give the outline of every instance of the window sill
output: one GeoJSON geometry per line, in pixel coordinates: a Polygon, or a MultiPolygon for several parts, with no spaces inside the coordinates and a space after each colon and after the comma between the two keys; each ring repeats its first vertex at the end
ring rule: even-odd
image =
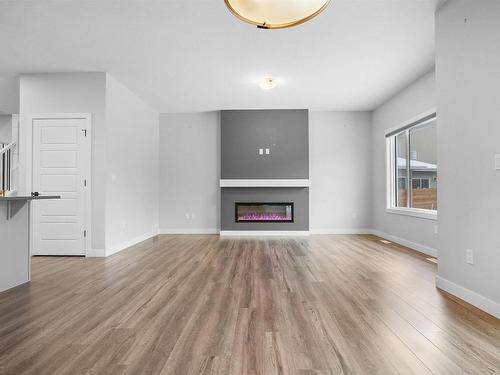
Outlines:
{"type": "Polygon", "coordinates": [[[386,208],[386,213],[396,214],[414,217],[431,220],[437,221],[437,211],[428,210],[422,209],[398,208],[386,208]]]}

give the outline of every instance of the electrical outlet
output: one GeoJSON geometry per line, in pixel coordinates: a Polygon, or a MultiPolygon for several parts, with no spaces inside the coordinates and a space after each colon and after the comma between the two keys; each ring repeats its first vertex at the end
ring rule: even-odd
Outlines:
{"type": "Polygon", "coordinates": [[[264,149],[260,148],[259,151],[259,155],[263,155],[264,153],[264,149]]]}
{"type": "Polygon", "coordinates": [[[496,154],[494,158],[495,162],[495,168],[496,170],[500,170],[500,154],[496,154]]]}
{"type": "Polygon", "coordinates": [[[267,148],[265,150],[266,155],[269,155],[270,154],[270,150],[271,149],[267,148]]]}
{"type": "Polygon", "coordinates": [[[466,263],[473,265],[474,263],[474,254],[472,249],[466,249],[466,263]]]}
{"type": "Polygon", "coordinates": [[[434,234],[438,234],[438,225],[434,225],[434,234]]]}
{"type": "Polygon", "coordinates": [[[189,213],[185,213],[185,216],[188,221],[190,218],[190,214],[189,213]]]}

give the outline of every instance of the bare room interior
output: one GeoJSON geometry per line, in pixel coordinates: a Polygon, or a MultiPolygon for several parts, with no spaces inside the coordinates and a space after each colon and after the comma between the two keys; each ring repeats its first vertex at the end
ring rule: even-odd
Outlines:
{"type": "Polygon", "coordinates": [[[0,0],[0,375],[210,374],[214,375],[439,374],[500,374],[500,0],[0,0]]]}

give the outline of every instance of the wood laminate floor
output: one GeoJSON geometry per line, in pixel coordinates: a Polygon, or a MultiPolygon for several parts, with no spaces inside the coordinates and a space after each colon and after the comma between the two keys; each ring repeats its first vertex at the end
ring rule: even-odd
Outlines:
{"type": "Polygon", "coordinates": [[[176,374],[301,374],[500,374],[500,321],[448,297],[433,286],[437,266],[422,256],[394,245],[383,244],[374,236],[314,236],[302,239],[222,239],[214,235],[196,236],[161,236],[105,259],[40,257],[33,259],[33,282],[0,294],[0,374],[176,374]]]}

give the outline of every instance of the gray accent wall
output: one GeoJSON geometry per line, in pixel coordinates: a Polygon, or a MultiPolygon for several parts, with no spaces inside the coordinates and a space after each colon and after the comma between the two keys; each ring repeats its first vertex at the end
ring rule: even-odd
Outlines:
{"type": "Polygon", "coordinates": [[[308,110],[302,109],[294,109],[292,110],[233,110],[221,112],[221,179],[309,179],[309,165],[308,110]],[[265,149],[269,148],[270,154],[259,155],[259,148],[265,149]]]}
{"type": "MultiPolygon", "coordinates": [[[[293,109],[291,110],[233,110],[221,112],[221,179],[309,179],[309,111],[304,109],[293,109]],[[264,149],[263,155],[259,153],[259,149],[264,149]]],[[[221,231],[309,231],[309,188],[242,188],[221,188],[221,231]],[[235,202],[248,202],[271,203],[294,202],[294,223],[242,223],[235,220],[235,202]]]]}
{"type": "Polygon", "coordinates": [[[305,231],[309,230],[309,188],[222,188],[221,209],[221,230],[233,230],[244,231],[249,230],[268,231],[305,231]],[[294,202],[294,222],[272,223],[249,223],[235,222],[235,202],[264,202],[269,203],[294,202]]]}

